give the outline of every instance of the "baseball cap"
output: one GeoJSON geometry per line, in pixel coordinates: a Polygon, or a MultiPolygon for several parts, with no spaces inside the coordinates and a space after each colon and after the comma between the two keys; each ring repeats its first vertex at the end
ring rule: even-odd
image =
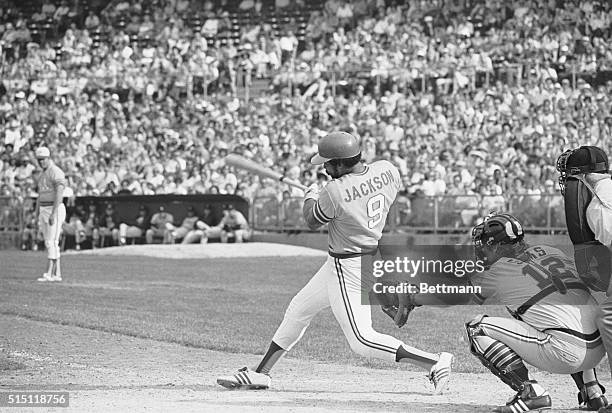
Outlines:
{"type": "Polygon", "coordinates": [[[36,149],[35,154],[36,158],[45,158],[50,157],[50,152],[48,148],[46,147],[40,147],[36,149]]]}

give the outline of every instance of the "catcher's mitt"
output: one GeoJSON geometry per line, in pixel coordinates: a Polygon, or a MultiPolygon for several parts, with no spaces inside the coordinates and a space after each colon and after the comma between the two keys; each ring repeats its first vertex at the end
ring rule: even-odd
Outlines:
{"type": "Polygon", "coordinates": [[[407,321],[410,314],[417,306],[414,302],[412,293],[404,292],[406,293],[388,294],[386,295],[387,303],[381,305],[381,310],[392,319],[398,328],[403,327],[407,321]]]}

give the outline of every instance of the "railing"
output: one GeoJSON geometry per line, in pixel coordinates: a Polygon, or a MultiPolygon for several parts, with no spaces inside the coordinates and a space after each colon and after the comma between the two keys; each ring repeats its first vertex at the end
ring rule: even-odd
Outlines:
{"type": "MultiPolygon", "coordinates": [[[[518,217],[527,231],[553,233],[566,231],[563,197],[553,193],[552,195],[514,195],[506,196],[450,195],[429,197],[423,196],[399,196],[390,209],[385,228],[385,232],[399,232],[424,231],[437,233],[450,232],[467,232],[491,211],[505,211],[518,217]]],[[[274,231],[308,230],[302,218],[302,198],[286,198],[280,201],[275,197],[256,197],[251,208],[251,222],[254,229],[274,231]]]]}
{"type": "MultiPolygon", "coordinates": [[[[535,232],[556,233],[566,231],[563,199],[560,194],[534,195],[519,194],[503,196],[447,195],[430,197],[400,195],[390,209],[384,232],[413,232],[420,231],[437,233],[468,232],[475,224],[492,211],[504,211],[517,216],[527,231],[535,232]]],[[[250,207],[249,220],[253,229],[269,231],[309,231],[302,218],[302,209],[303,199],[299,197],[291,197],[280,200],[275,197],[256,197],[250,207]]],[[[32,218],[32,200],[23,201],[16,198],[0,197],[0,232],[11,232],[22,231],[26,222],[32,218]]]]}
{"type": "Polygon", "coordinates": [[[31,208],[31,203],[27,201],[25,202],[17,198],[5,196],[0,196],[0,232],[22,232],[24,225],[26,211],[31,208]]]}
{"type": "Polygon", "coordinates": [[[259,230],[278,231],[301,230],[308,230],[302,218],[302,212],[303,198],[299,197],[294,197],[286,198],[280,201],[275,197],[256,197],[253,201],[250,211],[251,218],[250,221],[253,228],[259,230]]]}
{"type": "MultiPolygon", "coordinates": [[[[488,87],[497,81],[510,85],[519,85],[538,75],[532,74],[532,69],[540,72],[538,64],[531,61],[506,64],[494,64],[491,71],[475,68],[450,68],[446,75],[440,75],[428,68],[419,71],[416,77],[408,77],[408,83],[415,92],[425,92],[431,87],[439,94],[452,94],[465,87],[471,90],[488,87]]],[[[334,95],[340,92],[340,87],[352,87],[364,81],[370,81],[383,90],[389,86],[389,82],[396,83],[398,78],[403,77],[412,69],[400,68],[387,70],[383,73],[366,66],[323,71],[322,77],[334,95]]],[[[574,89],[579,78],[583,79],[595,86],[602,84],[612,79],[612,70],[599,70],[595,72],[580,72],[578,64],[573,64],[565,71],[559,73],[559,80],[568,79],[574,89]]],[[[42,80],[37,73],[15,75],[3,72],[7,69],[4,65],[0,65],[3,76],[3,82],[9,93],[29,89],[33,81],[42,80]]],[[[237,95],[237,89],[241,89],[241,94],[247,102],[254,77],[252,71],[238,66],[235,74],[228,78],[232,92],[237,95]]],[[[184,86],[172,86],[190,95],[194,90],[206,96],[208,92],[208,86],[218,79],[188,74],[184,80],[184,86]]],[[[111,89],[123,78],[124,73],[120,72],[115,76],[106,76],[102,77],[88,76],[88,89],[111,89]]],[[[289,86],[294,92],[298,89],[293,88],[294,63],[290,65],[292,73],[288,78],[288,82],[277,87],[289,86]]],[[[46,79],[49,83],[49,94],[53,95],[58,84],[54,79],[46,79]]],[[[81,86],[63,93],[73,94],[82,92],[81,86]]],[[[69,73],[66,81],[83,77],[69,73]]],[[[275,75],[275,71],[269,70],[268,76],[275,75]]]]}
{"type": "MultiPolygon", "coordinates": [[[[528,60],[520,62],[493,64],[492,70],[487,71],[483,68],[468,67],[458,68],[453,67],[446,70],[447,74],[441,75],[439,71],[426,67],[416,72],[416,76],[405,77],[407,73],[411,72],[412,68],[401,68],[386,70],[382,72],[371,67],[353,67],[335,70],[329,70],[322,72],[322,77],[328,83],[333,96],[339,93],[340,84],[344,88],[351,87],[351,81],[356,85],[371,81],[381,90],[385,90],[392,83],[401,83],[406,82],[414,92],[425,92],[431,88],[439,94],[452,94],[464,88],[471,90],[479,88],[486,88],[498,81],[511,86],[519,86],[533,78],[537,78],[541,70],[539,63],[528,60]]],[[[604,69],[593,72],[582,71],[579,64],[568,65],[566,70],[558,73],[558,80],[567,79],[571,82],[572,88],[576,87],[577,80],[581,78],[594,86],[598,86],[612,79],[612,70],[604,69]]],[[[276,87],[291,86],[292,82],[290,74],[288,84],[280,84],[276,87]]],[[[603,67],[610,67],[610,61],[603,67]]]]}

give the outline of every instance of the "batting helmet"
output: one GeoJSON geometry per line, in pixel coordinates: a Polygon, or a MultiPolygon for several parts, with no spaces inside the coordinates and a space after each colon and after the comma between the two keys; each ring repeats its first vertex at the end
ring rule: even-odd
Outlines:
{"type": "Polygon", "coordinates": [[[609,170],[609,162],[606,153],[600,148],[596,146],[582,146],[579,148],[566,151],[557,158],[556,168],[560,174],[559,182],[562,193],[564,193],[565,183],[569,176],[591,173],[607,173],[609,170]]]}
{"type": "Polygon", "coordinates": [[[359,155],[361,151],[358,139],[349,133],[340,131],[336,131],[328,134],[319,141],[318,146],[318,154],[314,155],[311,160],[311,164],[319,165],[333,159],[342,159],[351,158],[359,155]]]}

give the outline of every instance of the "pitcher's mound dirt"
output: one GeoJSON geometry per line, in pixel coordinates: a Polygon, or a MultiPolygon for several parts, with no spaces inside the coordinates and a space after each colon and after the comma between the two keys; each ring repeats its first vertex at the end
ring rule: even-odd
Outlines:
{"type": "Polygon", "coordinates": [[[219,243],[205,244],[165,244],[131,245],[79,251],[66,251],[65,254],[74,254],[105,255],[114,256],[118,255],[127,256],[140,256],[175,259],[202,258],[228,258],[251,257],[272,257],[295,256],[326,256],[325,251],[304,247],[273,243],[255,242],[237,244],[233,243],[223,244],[219,243]]]}

